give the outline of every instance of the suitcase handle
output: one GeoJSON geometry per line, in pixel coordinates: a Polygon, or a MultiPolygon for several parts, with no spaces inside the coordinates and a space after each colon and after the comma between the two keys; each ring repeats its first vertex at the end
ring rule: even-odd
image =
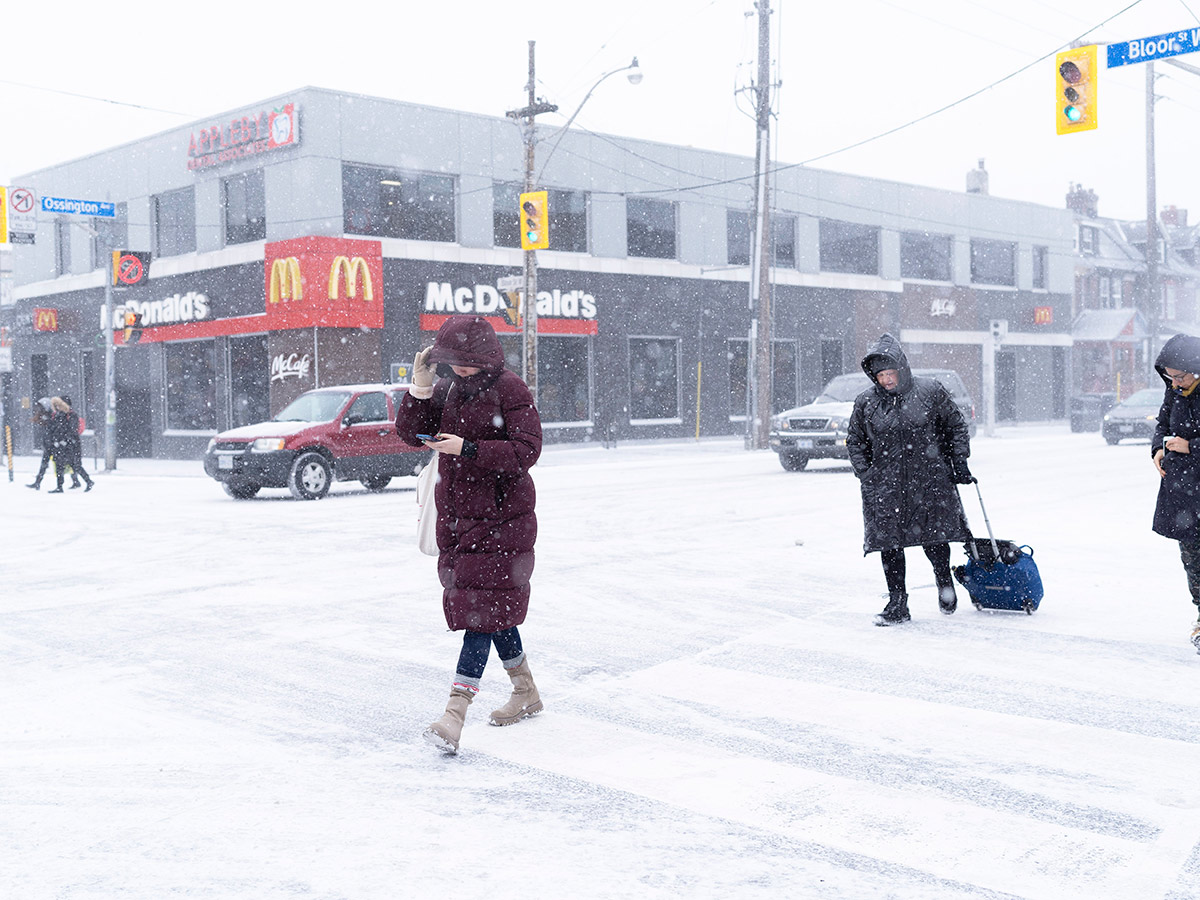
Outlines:
{"type": "MultiPolygon", "coordinates": [[[[1000,552],[998,544],[994,536],[986,511],[982,498],[977,479],[973,482],[975,487],[981,508],[982,513],[991,543],[995,559],[999,560],[1000,556],[1000,552]]],[[[973,548],[973,544],[969,545],[973,548]]]]}

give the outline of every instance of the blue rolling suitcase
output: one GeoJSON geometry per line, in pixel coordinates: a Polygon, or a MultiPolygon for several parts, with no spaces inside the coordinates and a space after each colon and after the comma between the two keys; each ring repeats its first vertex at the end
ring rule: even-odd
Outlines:
{"type": "Polygon", "coordinates": [[[968,559],[965,565],[955,567],[953,571],[955,577],[968,592],[976,609],[1023,611],[1030,615],[1038,608],[1043,596],[1043,585],[1030,546],[994,538],[977,483],[976,490],[990,538],[970,540],[964,544],[968,559]]]}

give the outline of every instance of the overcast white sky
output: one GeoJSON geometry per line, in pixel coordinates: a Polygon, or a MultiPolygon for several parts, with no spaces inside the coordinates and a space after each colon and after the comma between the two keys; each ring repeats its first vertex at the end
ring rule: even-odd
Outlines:
{"type": "MultiPolygon", "coordinates": [[[[305,84],[497,115],[525,103],[527,40],[537,40],[538,94],[560,106],[561,114],[541,117],[544,124],[562,124],[600,76],[638,56],[646,77],[636,88],[617,75],[598,87],[575,123],[594,131],[753,155],[754,137],[749,94],[734,94],[755,72],[756,28],[752,0],[607,0],[603,3],[517,2],[294,4],[165,4],[132,0],[116,5],[70,2],[9,4],[0,38],[0,183],[16,184],[21,174],[254,103],[305,84]]],[[[1101,214],[1133,219],[1145,216],[1145,65],[1102,71],[1099,131],[1067,136],[1055,135],[1053,53],[1077,37],[1116,42],[1200,25],[1200,0],[857,0],[851,3],[773,0],[772,50],[782,87],[777,98],[776,159],[848,172],[962,191],[966,172],[985,158],[993,194],[1061,207],[1070,182],[1079,182],[1099,193],[1101,214]],[[919,118],[1002,80],[997,86],[935,117],[849,151],[835,152],[919,118]]],[[[1190,168],[1200,135],[1200,77],[1158,64],[1158,200],[1200,212],[1200,183],[1190,168]]],[[[1200,67],[1200,53],[1179,58],[1200,67]]]]}

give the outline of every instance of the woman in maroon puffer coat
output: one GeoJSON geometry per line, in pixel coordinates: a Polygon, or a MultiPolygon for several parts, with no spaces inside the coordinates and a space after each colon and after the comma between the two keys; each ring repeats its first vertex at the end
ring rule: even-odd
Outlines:
{"type": "Polygon", "coordinates": [[[541,422],[530,392],[519,376],[505,369],[503,349],[490,324],[480,316],[453,316],[442,325],[431,348],[416,353],[411,387],[397,410],[396,431],[408,444],[429,446],[437,451],[438,479],[436,486],[438,570],[443,589],[443,608],[450,630],[464,630],[463,645],[445,714],[425,731],[425,738],[450,754],[457,751],[467,708],[476,694],[493,643],[514,686],[509,702],[491,713],[490,724],[508,726],[543,709],[516,627],[526,619],[537,529],[534,485],[528,471],[536,462],[541,452],[541,422]],[[434,366],[442,377],[435,382],[434,366]]]}

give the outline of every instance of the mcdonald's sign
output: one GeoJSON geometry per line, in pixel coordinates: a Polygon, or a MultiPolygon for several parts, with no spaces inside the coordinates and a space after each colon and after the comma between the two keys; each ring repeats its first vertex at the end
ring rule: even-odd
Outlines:
{"type": "Polygon", "coordinates": [[[373,301],[374,297],[372,280],[366,261],[360,256],[356,256],[351,259],[343,255],[339,255],[334,260],[330,269],[328,285],[328,300],[338,300],[339,275],[344,275],[345,293],[348,298],[356,298],[359,282],[360,272],[363,284],[363,300],[368,303],[373,301]]]}
{"type": "Polygon", "coordinates": [[[1040,306],[1034,308],[1034,324],[1041,325],[1046,325],[1053,324],[1053,306],[1040,306]]]}
{"type": "Polygon", "coordinates": [[[303,281],[299,261],[294,255],[283,258],[276,258],[271,263],[268,284],[268,304],[276,304],[281,301],[296,300],[303,300],[303,281]]]}
{"type": "Polygon", "coordinates": [[[268,327],[273,330],[318,327],[377,329],[383,327],[383,273],[382,244],[378,241],[311,236],[266,244],[264,260],[265,309],[268,327]]]}
{"type": "Polygon", "coordinates": [[[37,332],[54,332],[58,331],[58,310],[55,308],[33,308],[33,330],[37,332]]]}

